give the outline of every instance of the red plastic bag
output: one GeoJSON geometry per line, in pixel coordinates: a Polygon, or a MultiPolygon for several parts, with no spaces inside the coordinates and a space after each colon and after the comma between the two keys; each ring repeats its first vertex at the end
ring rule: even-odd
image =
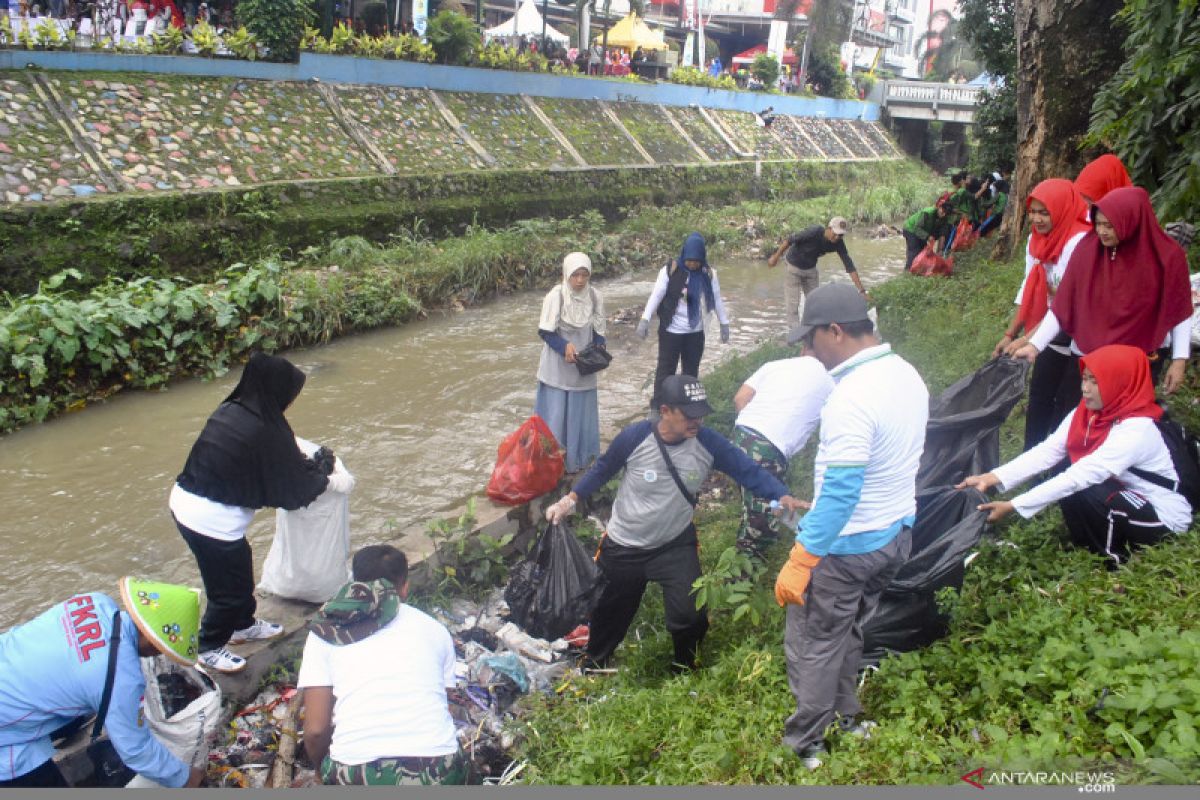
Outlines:
{"type": "Polygon", "coordinates": [[[911,274],[922,276],[940,275],[947,276],[952,275],[953,265],[953,257],[944,258],[936,254],[932,247],[927,246],[913,261],[910,270],[911,274]]]}
{"type": "Polygon", "coordinates": [[[551,431],[541,417],[534,414],[515,431],[503,440],[498,449],[497,460],[486,490],[488,496],[500,504],[520,505],[554,489],[564,472],[564,456],[551,431]]]}
{"type": "Polygon", "coordinates": [[[968,219],[964,218],[959,221],[951,250],[956,252],[967,250],[974,246],[978,238],[978,233],[973,229],[968,219]]]}

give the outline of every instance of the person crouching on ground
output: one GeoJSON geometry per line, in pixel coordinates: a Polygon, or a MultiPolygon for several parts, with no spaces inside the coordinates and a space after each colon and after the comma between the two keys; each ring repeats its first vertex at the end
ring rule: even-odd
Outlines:
{"type": "Polygon", "coordinates": [[[936,253],[940,253],[951,228],[949,217],[949,205],[942,201],[933,206],[924,208],[911,215],[904,223],[903,232],[906,243],[905,273],[909,272],[916,257],[927,247],[933,248],[936,253]]]}
{"type": "Polygon", "coordinates": [[[986,474],[967,477],[957,488],[971,487],[985,492],[993,487],[1006,491],[1067,461],[1065,470],[1012,500],[987,502],[979,507],[990,512],[987,520],[995,522],[1015,511],[1027,519],[1057,500],[1072,542],[1105,557],[1113,568],[1128,559],[1132,547],[1156,543],[1169,534],[1184,532],[1191,526],[1193,508],[1173,486],[1179,479],[1169,451],[1155,423],[1164,413],[1155,400],[1148,360],[1143,350],[1129,345],[1108,345],[1080,358],[1082,401],[1047,439],[1024,454],[986,474]]]}
{"type": "Polygon", "coordinates": [[[293,510],[307,506],[325,491],[331,480],[320,464],[303,456],[284,413],[299,394],[307,376],[284,358],[256,353],[249,360],[235,389],[208,419],[169,495],[169,507],[180,533],[196,558],[208,601],[199,636],[199,662],[221,672],[238,672],[246,666],[245,659],[230,652],[225,645],[277,637],[284,632],[280,625],[255,618],[253,558],[245,533],[257,509],[268,506],[293,510]]]}
{"type": "Polygon", "coordinates": [[[161,654],[185,666],[194,666],[198,651],[199,599],[190,588],[124,577],[119,584],[124,612],[110,596],[97,592],[76,595],[48,609],[34,619],[0,635],[0,788],[48,788],[69,786],[53,759],[52,733],[100,714],[107,687],[109,703],[102,722],[112,744],[125,766],[165,787],[198,787],[204,779],[204,769],[185,764],[154,737],[142,718],[141,703],[146,687],[139,659],[161,654]]]}
{"type": "Polygon", "coordinates": [[[676,373],[682,365],[682,374],[698,376],[700,362],[705,348],[704,313],[715,311],[720,325],[720,341],[727,344],[730,336],[729,320],[722,300],[716,272],[707,262],[705,240],[699,233],[691,233],[686,238],[679,257],[661,270],[637,327],[637,335],[644,339],[648,336],[650,321],[654,313],[659,316],[658,355],[653,393],[650,406],[654,411],[661,405],[660,391],[665,378],[676,373]]]}
{"type": "Polygon", "coordinates": [[[740,485],[794,512],[804,505],[788,494],[787,487],[714,430],[702,426],[702,419],[711,412],[702,383],[691,375],[671,375],[663,382],[658,422],[640,421],[624,428],[593,467],[576,483],[573,490],[547,509],[546,518],[554,524],[567,518],[581,499],[586,499],[624,469],[597,559],[608,583],[592,614],[587,655],[592,664],[604,666],[623,639],[637,611],[648,582],[658,583],[663,591],[667,628],[674,642],[672,671],[695,668],[698,649],[709,627],[705,609],[697,609],[691,586],[701,576],[697,532],[693,519],[697,493],[712,469],[726,473],[740,485]]]}
{"type": "Polygon", "coordinates": [[[455,686],[455,654],[453,640],[445,627],[425,613],[404,603],[408,593],[408,567],[405,555],[391,545],[369,545],[356,552],[352,564],[353,579],[322,607],[311,623],[296,684],[304,691],[304,744],[309,757],[317,766],[325,784],[350,785],[465,784],[467,764],[460,750],[445,691],[455,686]]]}
{"type": "Polygon", "coordinates": [[[801,521],[793,549],[774,586],[777,602],[786,608],[785,647],[789,685],[796,701],[796,711],[786,720],[783,740],[810,770],[820,766],[825,756],[824,731],[836,717],[844,734],[865,737],[874,723],[856,720],[863,710],[856,696],[858,670],[863,647],[862,625],[874,612],[882,592],[908,558],[916,506],[916,475],[923,450],[928,413],[928,391],[918,372],[875,336],[866,300],[848,284],[831,284],[814,291],[808,299],[801,324],[788,338],[793,343],[800,341],[826,367],[835,384],[820,415],[819,446],[814,466],[814,505],[801,521]]]}
{"type": "MultiPolygon", "coordinates": [[[[732,441],[753,460],[781,481],[786,482],[789,459],[803,448],[819,422],[821,410],[834,384],[822,364],[810,355],[768,362],[758,369],[737,391],[732,401],[737,412],[732,441]]],[[[775,528],[779,520],[753,491],[742,489],[743,514],[736,541],[738,550],[755,559],[764,561],[768,549],[779,539],[775,528]]]]}
{"type": "Polygon", "coordinates": [[[581,375],[575,363],[576,355],[592,344],[602,348],[605,344],[605,319],[602,295],[590,284],[591,260],[585,253],[572,252],[562,262],[562,283],[548,292],[544,299],[537,332],[544,342],[537,372],[538,386],[534,412],[544,420],[565,452],[565,469],[567,473],[579,472],[598,456],[600,451],[597,374],[581,375]]]}

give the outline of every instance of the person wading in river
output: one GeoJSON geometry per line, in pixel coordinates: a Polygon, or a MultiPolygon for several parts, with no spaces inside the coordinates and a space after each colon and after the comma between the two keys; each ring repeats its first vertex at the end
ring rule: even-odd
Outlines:
{"type": "MultiPolygon", "coordinates": [[[[305,384],[305,374],[284,358],[255,353],[250,359],[236,388],[208,419],[170,493],[169,506],[180,533],[196,557],[208,602],[199,635],[200,663],[222,672],[235,672],[245,668],[245,659],[228,651],[226,644],[273,638],[284,633],[281,625],[256,619],[252,551],[245,534],[257,508],[276,507],[293,510],[309,505],[333,480],[318,462],[305,458],[284,415],[305,384]]],[[[345,485],[332,486],[337,491],[350,491],[352,478],[345,485]]]]}
{"type": "Polygon", "coordinates": [[[659,318],[658,351],[654,388],[650,404],[651,411],[656,411],[661,404],[660,392],[664,380],[681,368],[682,373],[697,376],[705,345],[704,320],[705,311],[715,312],[720,324],[720,341],[727,344],[730,337],[729,321],[721,296],[716,271],[707,262],[705,241],[702,235],[694,232],[686,236],[679,258],[662,268],[636,329],[637,335],[644,339],[648,336],[651,317],[657,313],[659,318]]]}
{"type": "Polygon", "coordinates": [[[817,264],[820,257],[828,253],[838,253],[847,274],[864,298],[867,294],[844,242],[844,237],[849,231],[849,224],[842,216],[832,217],[827,226],[813,225],[789,236],[768,259],[768,266],[774,268],[786,251],[787,271],[785,278],[785,301],[786,323],[789,330],[798,324],[801,295],[806,297],[819,286],[820,280],[817,264]]]}

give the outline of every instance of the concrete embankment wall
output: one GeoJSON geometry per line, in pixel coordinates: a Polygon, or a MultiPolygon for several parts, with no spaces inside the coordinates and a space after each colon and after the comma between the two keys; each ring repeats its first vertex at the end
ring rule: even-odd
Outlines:
{"type": "Polygon", "coordinates": [[[267,65],[199,59],[2,51],[0,68],[25,62],[46,66],[139,69],[135,72],[0,70],[0,288],[20,292],[35,288],[38,279],[70,266],[96,269],[107,275],[187,274],[254,257],[269,249],[305,247],[336,235],[358,234],[380,239],[417,223],[436,236],[473,222],[503,224],[530,215],[575,213],[592,207],[607,212],[644,200],[660,203],[746,196],[768,166],[896,159],[901,155],[875,121],[873,105],[551,76],[314,56],[298,65],[267,65]],[[747,107],[769,102],[781,112],[774,125],[764,129],[747,107]],[[279,80],[319,72],[370,83],[279,80]],[[183,66],[205,67],[211,75],[178,74],[183,66]],[[316,70],[309,62],[322,58],[333,60],[316,70]]]}

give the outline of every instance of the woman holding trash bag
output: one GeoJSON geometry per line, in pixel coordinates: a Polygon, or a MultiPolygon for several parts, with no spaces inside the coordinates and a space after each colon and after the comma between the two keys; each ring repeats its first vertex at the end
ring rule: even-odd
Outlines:
{"type": "Polygon", "coordinates": [[[682,374],[697,376],[705,345],[704,322],[706,312],[716,312],[720,326],[720,341],[727,344],[730,336],[729,320],[722,300],[716,272],[707,262],[705,240],[701,234],[694,232],[687,236],[677,259],[662,268],[636,329],[638,336],[644,339],[648,336],[651,317],[655,314],[659,315],[658,354],[653,394],[650,405],[653,412],[661,406],[661,387],[666,378],[677,373],[682,365],[682,374]]]}
{"type": "Polygon", "coordinates": [[[951,228],[948,218],[949,207],[946,201],[942,201],[933,206],[924,208],[916,212],[904,222],[903,232],[906,243],[906,253],[905,272],[910,271],[914,260],[927,246],[940,253],[951,228]]]}
{"type": "MultiPolygon", "coordinates": [[[[1086,218],[1087,208],[1071,180],[1054,178],[1044,181],[1036,186],[1026,200],[1026,209],[1032,226],[1027,246],[1025,278],[1016,298],[1017,311],[1001,339],[993,350],[993,358],[1024,344],[1024,339],[1016,339],[1022,328],[1032,334],[1046,315],[1055,292],[1062,280],[1072,253],[1089,228],[1086,218]]],[[[1053,341],[1035,361],[1031,379],[1025,429],[1024,449],[1028,450],[1046,437],[1079,400],[1078,377],[1070,372],[1069,337],[1063,336],[1053,341]]]]}
{"type": "Polygon", "coordinates": [[[331,482],[320,462],[304,458],[284,414],[304,386],[306,375],[286,359],[257,352],[251,356],[236,387],[208,419],[172,489],[168,504],[180,533],[195,556],[208,600],[199,635],[199,663],[222,672],[237,672],[245,667],[245,659],[230,652],[225,645],[272,638],[284,633],[281,625],[256,619],[252,551],[245,534],[257,508],[278,507],[290,510],[308,506],[331,482]]]}
{"type": "Polygon", "coordinates": [[[1006,491],[1066,460],[1070,463],[1064,471],[1010,501],[995,501],[981,505],[993,523],[1015,511],[1027,519],[1057,500],[1073,543],[1105,557],[1112,568],[1125,562],[1134,546],[1154,544],[1170,534],[1187,531],[1192,521],[1192,508],[1181,493],[1164,485],[1180,479],[1156,422],[1164,412],[1156,403],[1147,358],[1141,349],[1125,345],[1108,345],[1080,358],[1082,401],[1045,441],[990,473],[967,477],[957,488],[971,487],[983,491],[996,487],[1006,491]]]}
{"type": "Polygon", "coordinates": [[[592,267],[590,258],[582,252],[571,252],[562,261],[562,283],[548,292],[543,301],[537,332],[544,342],[537,372],[538,386],[534,410],[546,423],[565,453],[565,472],[578,473],[600,454],[597,378],[595,373],[583,374],[577,363],[577,356],[590,347],[604,349],[606,324],[602,295],[590,282],[592,267]]]}
{"type": "Polygon", "coordinates": [[[1076,357],[1108,344],[1134,345],[1149,355],[1152,385],[1157,383],[1169,361],[1162,388],[1170,395],[1182,385],[1190,352],[1192,317],[1191,287],[1185,251],[1160,228],[1146,191],[1138,186],[1112,190],[1092,206],[1093,230],[1077,247],[1049,313],[1027,344],[1013,351],[1014,356],[1034,360],[1061,332],[1071,338],[1071,351],[1076,357]]]}

